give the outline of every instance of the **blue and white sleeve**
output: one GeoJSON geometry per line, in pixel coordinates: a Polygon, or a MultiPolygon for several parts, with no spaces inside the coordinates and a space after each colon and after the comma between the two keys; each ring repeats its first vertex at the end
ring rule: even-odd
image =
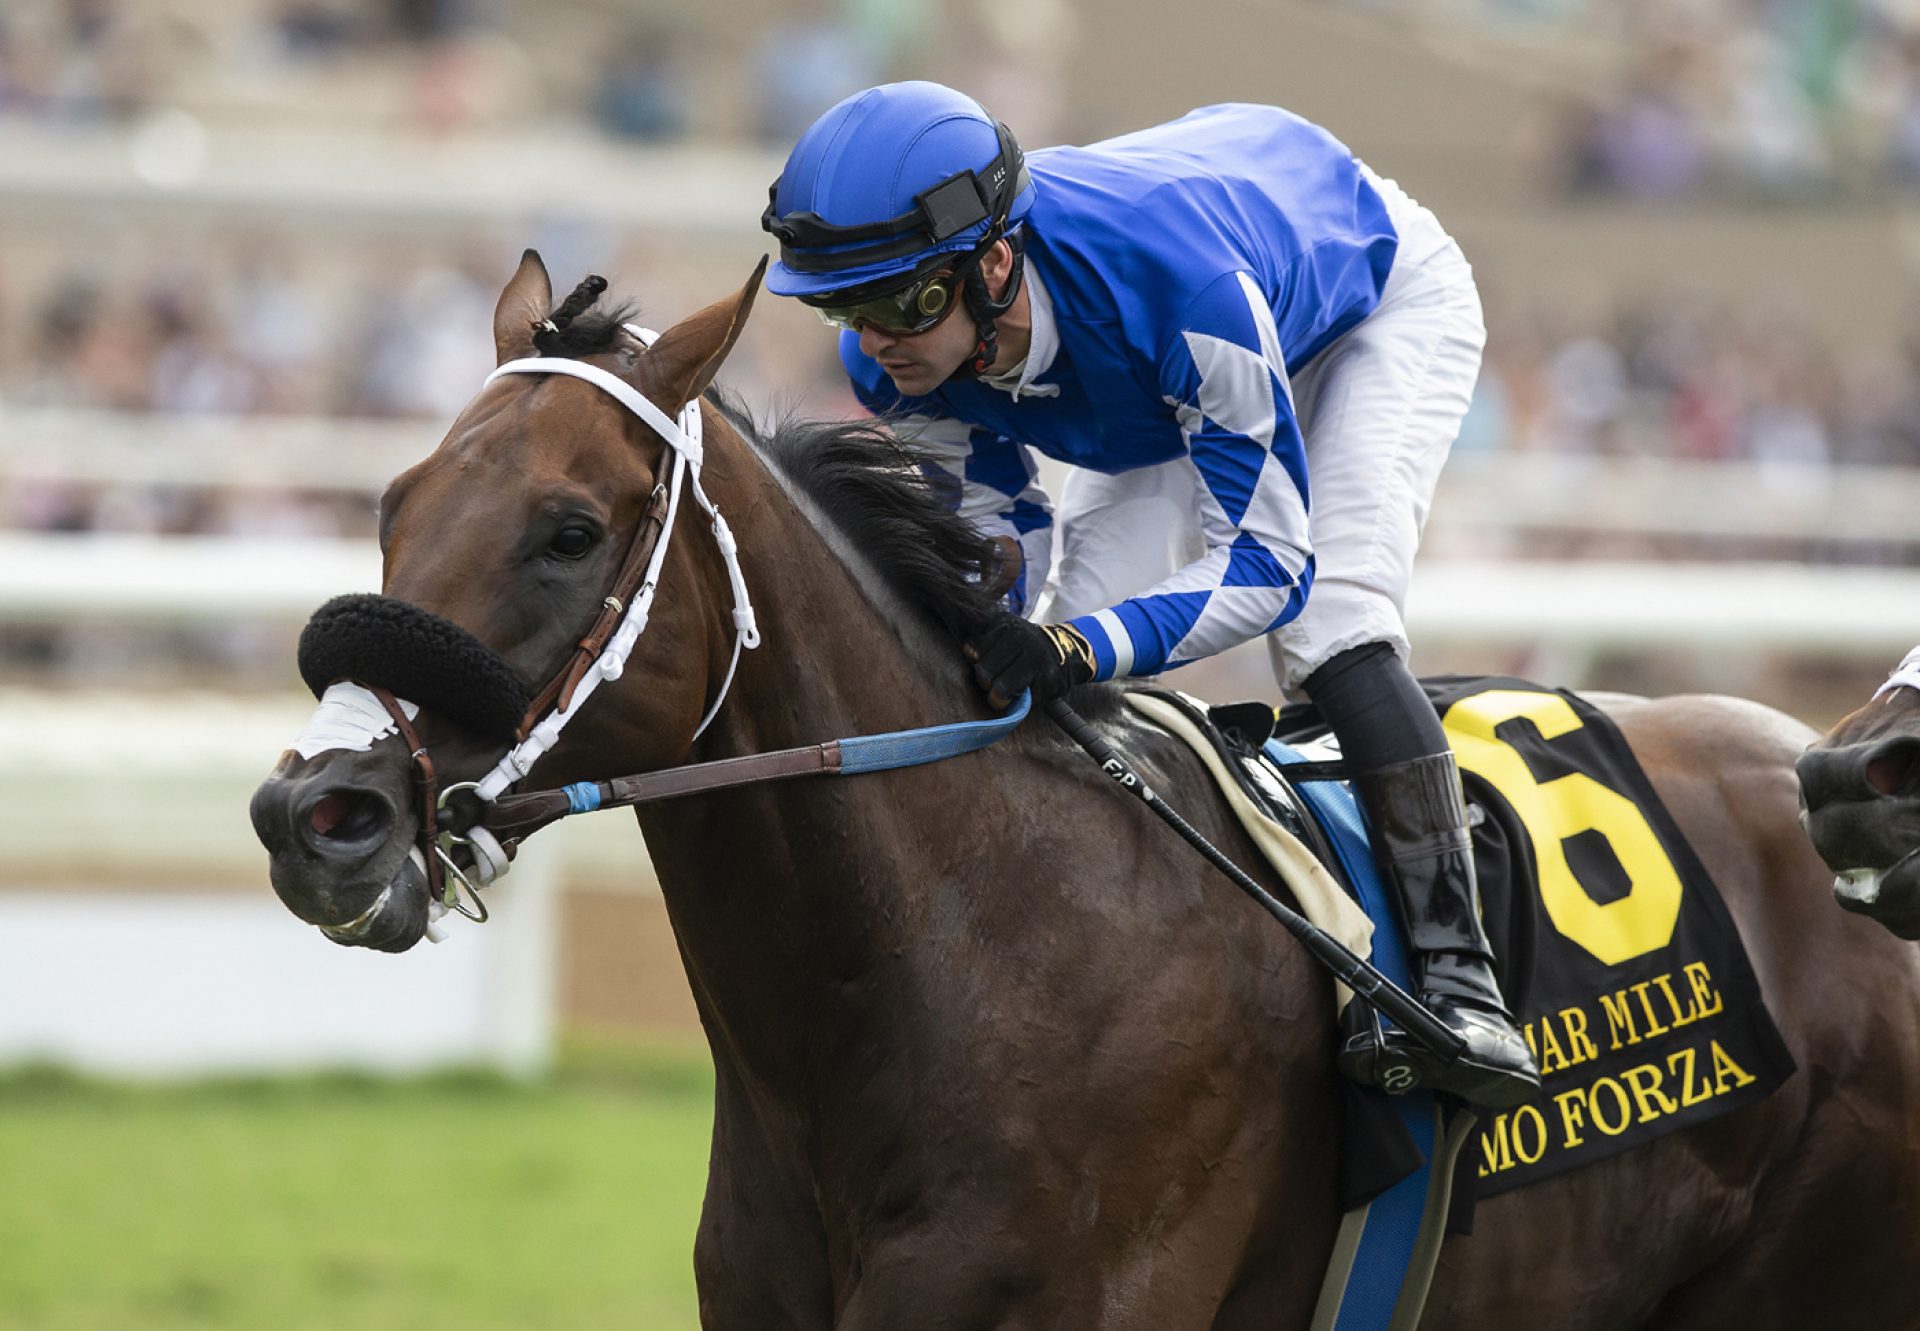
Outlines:
{"type": "Polygon", "coordinates": [[[1052,506],[1035,481],[1036,469],[1031,448],[940,414],[936,403],[927,398],[902,398],[880,366],[859,349],[859,336],[848,329],[840,334],[839,351],[855,396],[871,413],[893,416],[893,428],[902,438],[914,442],[925,456],[924,470],[933,492],[951,509],[967,519],[986,536],[1012,538],[1023,554],[1023,576],[1005,594],[1010,610],[1027,615],[1044,585],[1049,571],[1053,522],[1052,506]]]}
{"type": "Polygon", "coordinates": [[[1198,476],[1199,518],[1208,553],[1148,590],[1113,607],[1070,620],[1093,644],[1100,678],[1149,674],[1207,657],[1278,628],[1300,613],[1312,583],[1313,563],[1308,523],[1309,491],[1304,447],[1272,308],[1251,273],[1228,274],[1212,283],[1187,307],[1176,333],[1162,349],[1159,376],[1163,399],[1172,407],[1198,476]]]}
{"type": "Polygon", "coordinates": [[[930,487],[943,502],[987,536],[1011,538],[1023,553],[1023,575],[1007,592],[1008,605],[1016,614],[1027,614],[1044,586],[1050,563],[1053,517],[1052,506],[1036,481],[1036,465],[1030,448],[1002,436],[952,419],[909,416],[895,423],[895,430],[920,450],[930,487]]]}

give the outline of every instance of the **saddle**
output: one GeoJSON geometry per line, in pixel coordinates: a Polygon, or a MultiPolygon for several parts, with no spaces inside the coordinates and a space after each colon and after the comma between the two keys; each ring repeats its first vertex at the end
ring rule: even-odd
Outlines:
{"type": "Polygon", "coordinates": [[[1242,791],[1254,805],[1308,847],[1323,866],[1351,891],[1332,847],[1294,783],[1301,780],[1338,779],[1342,775],[1336,762],[1281,766],[1266,750],[1267,743],[1276,736],[1278,713],[1267,704],[1256,701],[1214,705],[1177,691],[1143,687],[1133,691],[1174,708],[1203,736],[1242,791]]]}

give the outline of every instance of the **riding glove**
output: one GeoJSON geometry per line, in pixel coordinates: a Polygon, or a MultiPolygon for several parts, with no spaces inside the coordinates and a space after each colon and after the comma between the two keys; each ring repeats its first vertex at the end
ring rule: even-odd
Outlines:
{"type": "Polygon", "coordinates": [[[1041,625],[1008,613],[984,628],[964,649],[978,684],[987,692],[990,705],[1004,709],[1030,687],[1034,703],[1042,704],[1065,695],[1075,685],[1093,680],[1097,670],[1092,647],[1082,634],[1068,625],[1041,625]]]}

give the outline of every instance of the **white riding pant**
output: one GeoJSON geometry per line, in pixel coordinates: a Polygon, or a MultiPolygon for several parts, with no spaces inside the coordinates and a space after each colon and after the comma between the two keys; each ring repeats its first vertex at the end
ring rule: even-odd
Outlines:
{"type": "MultiPolygon", "coordinates": [[[[1306,606],[1296,618],[1267,637],[1276,678],[1290,692],[1323,663],[1344,650],[1379,640],[1405,658],[1409,649],[1402,614],[1413,561],[1441,469],[1472,399],[1487,333],[1469,262],[1432,214],[1391,181],[1370,173],[1400,237],[1396,257],[1377,310],[1318,354],[1291,382],[1305,446],[1316,573],[1306,606]]],[[[1039,617],[1054,622],[1104,609],[1152,587],[1206,552],[1199,525],[1198,472],[1188,459],[1111,475],[1075,468],[1069,472],[1055,513],[1060,552],[1039,617]]]]}

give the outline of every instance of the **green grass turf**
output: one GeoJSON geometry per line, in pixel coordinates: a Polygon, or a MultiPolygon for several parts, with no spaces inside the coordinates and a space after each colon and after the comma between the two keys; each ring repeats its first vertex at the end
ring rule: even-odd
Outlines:
{"type": "Polygon", "coordinates": [[[706,1168],[711,1088],[704,1052],[572,1051],[553,1080],[526,1086],[478,1072],[396,1081],[347,1076],[141,1088],[101,1086],[42,1070],[0,1075],[0,1331],[171,1331],[176,1328],[264,1331],[486,1331],[497,1329],[666,1331],[697,1326],[690,1253],[706,1168]]]}

